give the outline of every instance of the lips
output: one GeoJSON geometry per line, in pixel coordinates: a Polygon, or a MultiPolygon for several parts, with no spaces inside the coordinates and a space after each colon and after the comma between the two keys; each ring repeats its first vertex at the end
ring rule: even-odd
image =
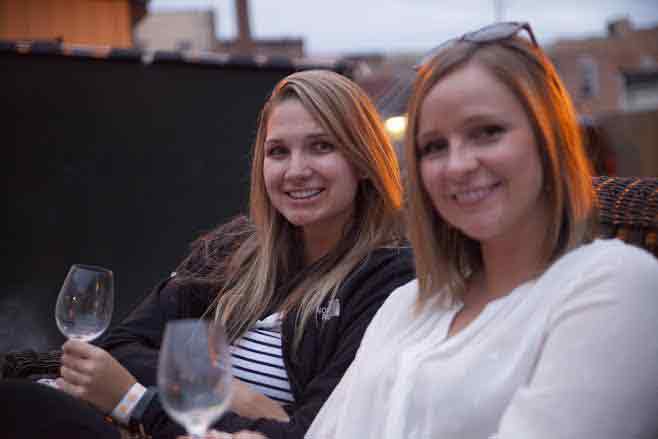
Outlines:
{"type": "Polygon", "coordinates": [[[489,185],[466,189],[467,190],[461,190],[452,194],[451,193],[451,198],[459,204],[466,205],[471,205],[476,204],[487,198],[492,192],[500,186],[501,182],[497,182],[489,185]]]}
{"type": "Polygon", "coordinates": [[[310,199],[320,194],[324,189],[304,189],[306,190],[301,190],[287,191],[286,194],[291,198],[295,200],[305,200],[310,199]]]}

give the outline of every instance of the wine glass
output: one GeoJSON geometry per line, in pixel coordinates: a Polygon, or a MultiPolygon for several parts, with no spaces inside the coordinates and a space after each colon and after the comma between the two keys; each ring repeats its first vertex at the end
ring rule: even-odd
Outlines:
{"type": "Polygon", "coordinates": [[[160,399],[164,408],[171,418],[183,426],[191,437],[204,437],[210,425],[222,415],[228,407],[232,390],[232,376],[229,350],[222,324],[200,320],[185,319],[170,321],[166,326],[160,351],[157,378],[160,399]]]}
{"type": "Polygon", "coordinates": [[[55,315],[58,328],[67,338],[89,342],[101,335],[109,326],[113,310],[114,293],[113,282],[113,272],[104,268],[90,265],[74,264],[70,268],[62,286],[56,304],[55,315]]]}

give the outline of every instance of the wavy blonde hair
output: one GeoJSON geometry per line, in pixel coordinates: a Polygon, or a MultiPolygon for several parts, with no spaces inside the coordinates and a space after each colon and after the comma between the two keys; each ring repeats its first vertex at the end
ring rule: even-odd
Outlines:
{"type": "Polygon", "coordinates": [[[285,313],[297,312],[294,346],[298,345],[306,324],[326,298],[334,295],[348,274],[375,248],[393,244],[400,239],[402,188],[397,159],[392,145],[383,127],[377,110],[362,89],[348,78],[329,71],[312,70],[295,73],[286,77],[277,84],[261,111],[252,157],[250,200],[250,218],[232,232],[238,238],[237,243],[227,256],[216,283],[220,284],[213,305],[216,319],[225,324],[230,342],[236,340],[274,305],[285,313]],[[276,210],[268,197],[263,177],[264,147],[268,122],[273,109],[281,102],[289,99],[297,99],[332,139],[339,150],[362,178],[358,187],[355,201],[355,214],[345,227],[342,238],[334,249],[310,268],[303,266],[302,250],[298,244],[302,234],[276,210]],[[283,295],[277,289],[283,285],[283,289],[292,288],[283,295]],[[294,276],[302,270],[304,276],[294,276]]]}
{"type": "Polygon", "coordinates": [[[444,303],[450,304],[464,293],[469,275],[483,269],[479,243],[452,227],[437,214],[423,185],[420,175],[416,138],[421,107],[425,98],[433,87],[446,76],[470,64],[482,66],[513,93],[522,105],[530,120],[539,149],[544,177],[544,188],[551,214],[543,242],[543,264],[544,268],[561,255],[589,238],[590,223],[593,200],[590,165],[581,142],[581,135],[572,102],[554,67],[543,52],[522,38],[516,37],[504,41],[482,44],[461,41],[443,50],[437,56],[419,70],[408,106],[408,126],[405,141],[405,156],[408,173],[408,203],[407,230],[414,252],[420,291],[419,306],[435,294],[445,294],[444,303]]]}

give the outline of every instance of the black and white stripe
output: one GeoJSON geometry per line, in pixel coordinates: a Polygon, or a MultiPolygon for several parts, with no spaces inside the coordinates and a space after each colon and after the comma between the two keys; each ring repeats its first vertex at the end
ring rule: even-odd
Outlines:
{"type": "Polygon", "coordinates": [[[281,322],[279,314],[275,314],[263,320],[257,322],[256,326],[249,331],[231,346],[231,350],[233,365],[233,372],[235,377],[249,384],[261,393],[283,404],[294,402],[294,398],[291,392],[287,373],[282,356],[282,344],[280,328],[281,322]]]}

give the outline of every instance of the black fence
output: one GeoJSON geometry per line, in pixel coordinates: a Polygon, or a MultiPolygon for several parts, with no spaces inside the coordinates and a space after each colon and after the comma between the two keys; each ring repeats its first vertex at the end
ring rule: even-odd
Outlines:
{"type": "Polygon", "coordinates": [[[271,60],[259,63],[247,58],[186,60],[176,53],[159,53],[144,63],[144,54],[133,51],[114,51],[105,56],[49,44],[25,46],[0,42],[0,112],[3,158],[0,162],[7,180],[6,224],[2,240],[4,250],[0,280],[0,351],[29,348],[41,350],[58,347],[63,340],[54,323],[54,306],[59,289],[71,263],[102,265],[114,270],[116,294],[114,324],[126,314],[160,278],[167,276],[186,252],[189,242],[202,232],[246,209],[249,181],[249,157],[259,110],[276,81],[299,67],[287,60],[271,60]]]}

